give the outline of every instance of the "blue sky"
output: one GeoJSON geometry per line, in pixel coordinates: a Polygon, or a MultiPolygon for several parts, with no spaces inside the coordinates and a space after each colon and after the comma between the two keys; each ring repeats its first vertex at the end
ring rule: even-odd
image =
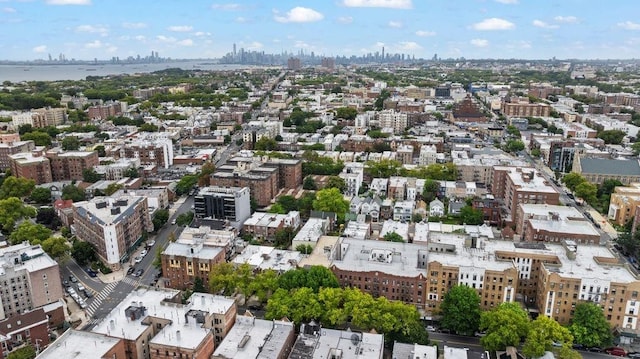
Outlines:
{"type": "Polygon", "coordinates": [[[56,57],[63,52],[67,58],[85,59],[136,56],[145,56],[156,50],[162,57],[185,58],[205,58],[218,57],[232,50],[233,42],[240,48],[276,53],[301,50],[327,56],[339,54],[356,55],[378,51],[384,46],[387,53],[399,52],[429,59],[436,53],[441,57],[547,59],[552,57],[563,58],[640,58],[640,2],[636,0],[330,0],[215,1],[189,0],[0,0],[0,59],[21,60],[56,57]]]}

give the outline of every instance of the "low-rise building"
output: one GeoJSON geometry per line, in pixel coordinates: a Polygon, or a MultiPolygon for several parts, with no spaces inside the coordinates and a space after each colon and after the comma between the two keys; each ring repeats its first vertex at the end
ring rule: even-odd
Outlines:
{"type": "Polygon", "coordinates": [[[129,353],[124,340],[106,335],[72,329],[68,329],[51,345],[39,353],[38,359],[81,358],[101,359],[128,358],[129,353]]]}
{"type": "Polygon", "coordinates": [[[315,247],[318,240],[322,235],[326,234],[329,229],[330,224],[330,220],[327,218],[315,218],[313,217],[308,220],[292,240],[292,244],[291,248],[294,249],[301,245],[308,245],[312,247],[315,247]]]}
{"type": "Polygon", "coordinates": [[[216,349],[211,358],[212,359],[226,359],[231,358],[254,359],[287,359],[295,340],[295,328],[294,323],[276,320],[272,321],[260,319],[246,315],[238,315],[232,328],[222,342],[216,349]]]}
{"type": "Polygon", "coordinates": [[[273,240],[277,231],[287,227],[292,228],[294,231],[298,229],[300,225],[300,213],[297,211],[292,211],[287,214],[279,214],[260,212],[254,212],[244,223],[242,230],[244,234],[249,234],[258,239],[273,240]]]}
{"type": "Polygon", "coordinates": [[[626,224],[636,216],[637,208],[640,204],[640,183],[631,183],[628,187],[620,186],[615,187],[610,199],[610,203],[608,211],[608,219],[621,226],[626,224]]]}
{"type": "Polygon", "coordinates": [[[596,184],[600,184],[607,180],[617,180],[626,185],[635,182],[640,182],[640,162],[636,159],[629,159],[625,160],[601,158],[591,158],[579,156],[574,157],[573,171],[581,175],[589,182],[596,184]]]}
{"type": "Polygon", "coordinates": [[[253,270],[266,270],[270,269],[275,271],[281,273],[291,270],[296,269],[304,255],[301,252],[297,251],[277,249],[273,247],[267,246],[248,245],[240,254],[233,258],[232,262],[236,265],[248,264],[253,270]]]}
{"type": "Polygon", "coordinates": [[[9,348],[16,348],[28,343],[32,344],[38,351],[45,348],[50,343],[48,320],[47,315],[41,307],[33,310],[16,315],[0,321],[0,358],[8,356],[9,348]]]}
{"type": "Polygon", "coordinates": [[[362,359],[367,358],[376,359],[382,359],[384,354],[384,335],[382,334],[361,332],[349,330],[339,330],[323,328],[313,322],[306,324],[301,324],[300,332],[297,337],[290,354],[289,359],[304,359],[308,358],[321,359],[347,358],[352,359],[362,359]]]}

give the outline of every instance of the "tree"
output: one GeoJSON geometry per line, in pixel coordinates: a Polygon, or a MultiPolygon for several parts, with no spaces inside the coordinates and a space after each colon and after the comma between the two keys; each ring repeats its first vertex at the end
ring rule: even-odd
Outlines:
{"type": "Polygon", "coordinates": [[[255,142],[254,147],[255,150],[270,151],[275,150],[278,148],[278,144],[276,140],[264,136],[259,139],[259,140],[255,142]]]}
{"type": "Polygon", "coordinates": [[[292,241],[295,236],[294,230],[288,226],[276,230],[274,234],[274,244],[276,247],[285,249],[291,247],[292,241]]]}
{"type": "Polygon", "coordinates": [[[62,224],[60,219],[57,215],[53,207],[42,207],[37,210],[36,219],[36,223],[41,224],[52,230],[57,230],[62,224]]]}
{"type": "Polygon", "coordinates": [[[176,219],[176,224],[180,226],[187,226],[192,222],[194,215],[193,211],[188,211],[188,212],[180,214],[176,219]]]}
{"type": "Polygon", "coordinates": [[[399,161],[383,159],[379,161],[369,161],[366,163],[365,172],[370,176],[376,178],[388,178],[392,176],[398,175],[400,169],[402,165],[399,161]]]}
{"type": "Polygon", "coordinates": [[[567,187],[569,190],[574,191],[576,187],[580,184],[587,181],[586,180],[585,178],[579,174],[574,172],[572,172],[563,176],[562,180],[561,180],[567,187]]]}
{"type": "Polygon", "coordinates": [[[598,189],[596,185],[585,181],[576,186],[574,191],[576,196],[583,199],[589,203],[593,203],[597,197],[597,193],[598,189]]]}
{"type": "Polygon", "coordinates": [[[470,287],[463,285],[458,285],[451,288],[445,295],[440,306],[442,316],[441,327],[454,331],[459,334],[467,335],[472,334],[478,329],[480,322],[480,298],[476,290],[470,287]]]}
{"type": "Polygon", "coordinates": [[[40,204],[50,204],[52,200],[52,196],[51,191],[49,188],[43,187],[36,187],[31,193],[30,197],[32,201],[37,203],[40,204]]]}
{"type": "Polygon", "coordinates": [[[163,250],[162,246],[157,246],[156,251],[152,265],[157,269],[161,270],[162,268],[162,254],[163,250]]]}
{"type": "Polygon", "coordinates": [[[438,181],[431,179],[426,179],[425,182],[422,195],[423,196],[423,200],[428,204],[436,198],[438,193],[440,189],[440,184],[438,181]]]}
{"type": "Polygon", "coordinates": [[[27,346],[17,349],[11,352],[7,357],[7,359],[34,359],[36,356],[36,351],[34,347],[30,344],[27,345],[27,346]]]}
{"type": "Polygon", "coordinates": [[[311,288],[314,293],[316,293],[322,288],[339,288],[339,283],[335,275],[328,268],[321,266],[312,266],[308,268],[299,268],[287,271],[279,276],[278,281],[278,287],[286,290],[290,290],[304,287],[311,288]]]}
{"type": "Polygon", "coordinates": [[[339,221],[343,221],[345,215],[349,210],[349,202],[345,200],[343,196],[337,188],[330,188],[326,189],[323,189],[316,192],[316,198],[313,202],[313,209],[318,211],[329,212],[333,212],[337,214],[339,221]]]}
{"type": "Polygon", "coordinates": [[[504,148],[505,151],[512,153],[520,152],[520,151],[524,150],[525,146],[523,142],[520,140],[511,139],[509,140],[508,140],[504,148]]]}
{"type": "Polygon", "coordinates": [[[82,266],[88,263],[95,261],[97,258],[94,247],[90,243],[78,240],[75,240],[72,245],[71,255],[75,260],[78,264],[82,266]]]}
{"type": "Polygon", "coordinates": [[[39,131],[36,131],[32,132],[26,133],[20,136],[21,140],[26,141],[30,140],[33,141],[36,146],[43,146],[48,147],[52,145],[52,138],[48,133],[39,131]]]}
{"type": "Polygon", "coordinates": [[[12,244],[18,244],[27,241],[33,244],[37,244],[41,243],[52,235],[52,231],[48,228],[40,224],[36,224],[30,221],[24,221],[10,234],[9,239],[12,244]]]}
{"type": "Polygon", "coordinates": [[[385,241],[396,242],[405,242],[401,235],[395,232],[387,232],[383,237],[383,238],[385,241]]]}
{"type": "Polygon", "coordinates": [[[606,131],[601,131],[597,136],[597,138],[604,140],[605,144],[621,144],[625,136],[625,132],[624,132],[620,130],[604,130],[606,131]]]}
{"type": "Polygon", "coordinates": [[[35,181],[30,179],[14,177],[15,176],[6,177],[0,186],[0,198],[5,199],[10,197],[25,198],[29,196],[35,188],[35,181]]]}
{"type": "Polygon", "coordinates": [[[62,199],[65,200],[71,200],[74,202],[84,201],[85,199],[85,192],[74,184],[70,184],[62,188],[62,199]]]}
{"type": "Polygon", "coordinates": [[[43,250],[50,256],[55,259],[59,259],[64,257],[70,249],[65,238],[55,236],[57,237],[50,237],[45,240],[41,243],[43,250]]]}
{"type": "Polygon", "coordinates": [[[34,207],[26,205],[18,198],[14,197],[0,200],[0,224],[4,233],[11,233],[14,229],[16,222],[22,219],[34,217],[36,215],[36,211],[34,207]]]}
{"type": "Polygon", "coordinates": [[[460,218],[463,223],[470,225],[480,225],[484,223],[484,215],[482,210],[473,208],[472,206],[466,205],[460,209],[460,218]]]}
{"type": "Polygon", "coordinates": [[[287,213],[281,204],[277,203],[275,203],[269,208],[268,213],[282,214],[286,214],[287,213]]]}
{"type": "Polygon", "coordinates": [[[73,151],[78,150],[80,146],[80,142],[78,138],[75,136],[67,136],[62,140],[61,145],[63,150],[68,151],[73,151]]]}
{"type": "Polygon", "coordinates": [[[193,292],[204,293],[208,292],[207,291],[206,287],[204,285],[203,280],[199,277],[195,277],[193,287],[193,292]]]}
{"type": "Polygon", "coordinates": [[[313,252],[313,247],[310,245],[300,244],[295,247],[295,250],[301,253],[306,254],[311,254],[312,250],[313,252]]]}
{"type": "Polygon", "coordinates": [[[281,205],[285,212],[286,213],[290,212],[291,211],[298,210],[298,202],[293,196],[287,195],[283,195],[278,198],[276,202],[277,202],[277,204],[281,205]]]}
{"type": "Polygon", "coordinates": [[[358,113],[356,109],[351,107],[340,107],[335,109],[336,111],[336,117],[338,118],[342,118],[346,120],[353,120],[356,118],[357,114],[358,113]]]}
{"type": "Polygon", "coordinates": [[[314,178],[312,176],[308,176],[304,178],[303,185],[303,189],[308,190],[316,190],[317,188],[314,178]]]}
{"type": "Polygon", "coordinates": [[[583,357],[579,352],[567,346],[563,346],[558,349],[557,353],[557,359],[582,359],[583,357]]]}
{"type": "Polygon", "coordinates": [[[423,216],[419,213],[414,213],[412,216],[412,222],[417,223],[417,222],[421,222],[423,220],[423,216]]]}
{"type": "Polygon", "coordinates": [[[508,346],[518,346],[522,339],[525,338],[529,330],[530,320],[527,312],[523,310],[519,304],[506,302],[501,304],[493,310],[481,313],[480,325],[479,329],[487,332],[486,336],[482,337],[480,341],[484,349],[491,351],[503,350],[508,346]]]}
{"type": "Polygon", "coordinates": [[[188,193],[197,183],[198,181],[198,176],[196,175],[185,175],[185,176],[181,178],[178,182],[176,186],[176,194],[181,195],[188,193]]]}
{"type": "Polygon", "coordinates": [[[92,168],[85,168],[82,173],[83,175],[83,181],[86,182],[93,183],[98,182],[101,178],[99,174],[92,168]]]}
{"type": "Polygon", "coordinates": [[[104,194],[107,196],[111,196],[112,195],[119,190],[125,187],[123,185],[119,183],[113,182],[114,183],[110,183],[104,190],[104,194]]]}
{"type": "Polygon", "coordinates": [[[606,318],[602,309],[598,306],[592,303],[579,303],[576,306],[573,318],[569,330],[573,337],[575,342],[583,345],[587,347],[605,347],[611,345],[613,337],[611,332],[611,328],[606,318]]]}
{"type": "Polygon", "coordinates": [[[134,178],[138,178],[140,177],[139,173],[138,168],[134,167],[128,167],[123,173],[123,177],[134,178]]]}
{"type": "Polygon", "coordinates": [[[152,222],[154,226],[154,231],[158,231],[164,224],[166,224],[170,216],[170,213],[168,209],[160,209],[156,210],[153,217],[152,222]]]}
{"type": "Polygon", "coordinates": [[[106,157],[106,150],[104,145],[96,145],[98,146],[94,147],[94,151],[98,152],[98,156],[101,157],[106,157]]]}
{"type": "Polygon", "coordinates": [[[210,185],[210,180],[211,174],[213,174],[215,170],[215,165],[211,162],[206,162],[202,167],[200,172],[198,176],[198,180],[197,182],[199,187],[205,187],[210,185]]]}
{"type": "Polygon", "coordinates": [[[140,126],[139,127],[139,131],[144,132],[158,132],[159,127],[151,123],[145,123],[140,126]]]}
{"type": "Polygon", "coordinates": [[[541,156],[541,152],[540,149],[536,148],[535,148],[531,150],[531,156],[534,158],[539,158],[541,156]]]}
{"type": "Polygon", "coordinates": [[[573,339],[568,329],[562,326],[553,319],[543,315],[540,315],[532,322],[521,352],[528,357],[541,357],[545,352],[551,350],[554,342],[570,347],[573,339]]]}
{"type": "Polygon", "coordinates": [[[337,188],[343,194],[346,188],[346,183],[344,179],[338,176],[330,176],[327,180],[324,188],[337,188]]]}

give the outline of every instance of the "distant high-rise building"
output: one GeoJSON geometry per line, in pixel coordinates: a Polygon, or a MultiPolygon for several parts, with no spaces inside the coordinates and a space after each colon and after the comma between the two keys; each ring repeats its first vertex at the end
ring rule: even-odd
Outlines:
{"type": "Polygon", "coordinates": [[[384,61],[385,55],[385,49],[383,45],[382,50],[382,58],[384,61]]]}
{"type": "Polygon", "coordinates": [[[289,58],[287,62],[288,68],[290,70],[297,70],[301,69],[301,62],[299,58],[289,58]]]}
{"type": "Polygon", "coordinates": [[[233,56],[235,59],[237,54],[236,49],[236,45],[234,42],[233,47],[233,56]]]}

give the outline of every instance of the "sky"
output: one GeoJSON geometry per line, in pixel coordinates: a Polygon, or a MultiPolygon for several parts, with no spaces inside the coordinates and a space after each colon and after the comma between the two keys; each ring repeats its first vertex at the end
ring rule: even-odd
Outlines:
{"type": "Polygon", "coordinates": [[[441,58],[501,58],[546,59],[552,58],[611,59],[640,58],[640,0],[302,0],[240,0],[222,1],[200,0],[0,0],[0,60],[26,60],[56,58],[62,53],[69,59],[109,59],[113,57],[146,56],[157,50],[160,57],[183,58],[216,58],[232,51],[234,42],[238,48],[274,53],[303,51],[321,56],[360,55],[381,51],[384,45],[386,53],[402,53],[417,57],[431,58],[436,54],[441,58]]]}

